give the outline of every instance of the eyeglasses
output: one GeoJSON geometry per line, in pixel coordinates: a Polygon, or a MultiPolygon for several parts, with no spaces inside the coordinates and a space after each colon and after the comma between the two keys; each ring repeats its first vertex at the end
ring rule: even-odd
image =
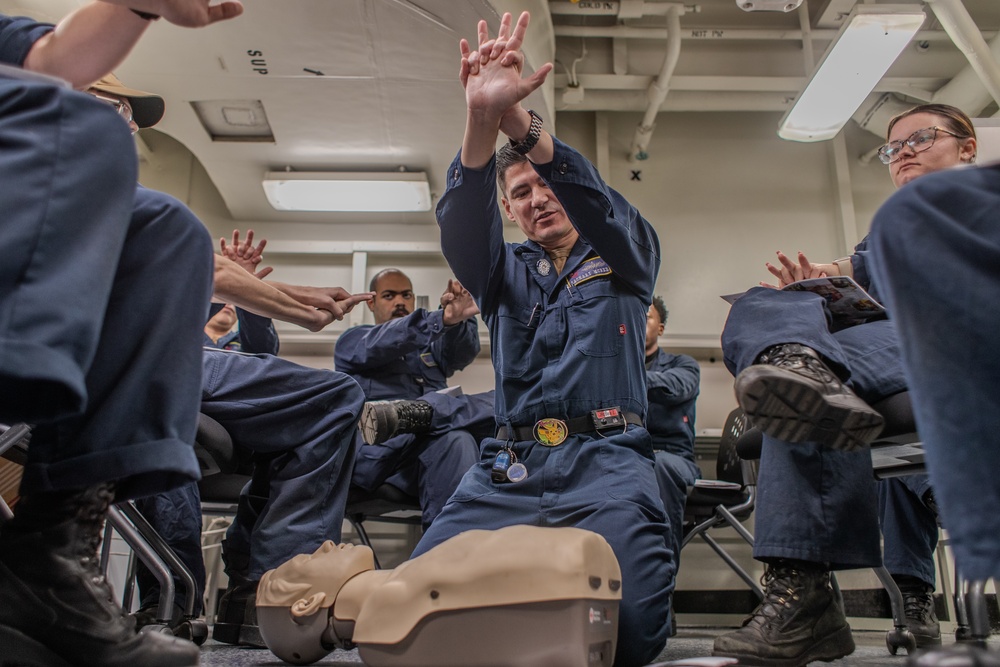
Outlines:
{"type": "Polygon", "coordinates": [[[899,160],[904,147],[909,147],[913,153],[925,151],[931,148],[934,144],[939,131],[955,137],[960,137],[956,133],[941,127],[935,126],[918,130],[904,140],[891,141],[880,147],[877,152],[878,157],[883,164],[888,165],[899,160]]]}
{"type": "Polygon", "coordinates": [[[127,101],[115,98],[107,97],[100,95],[95,95],[97,98],[109,103],[116,108],[116,112],[127,122],[129,123],[133,122],[133,111],[130,105],[127,101]]]}

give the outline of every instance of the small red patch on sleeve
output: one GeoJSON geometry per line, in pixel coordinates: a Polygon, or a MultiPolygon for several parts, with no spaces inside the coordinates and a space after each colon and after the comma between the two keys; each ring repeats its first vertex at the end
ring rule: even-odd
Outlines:
{"type": "Polygon", "coordinates": [[[626,335],[627,331],[625,324],[620,324],[618,329],[619,329],[620,336],[621,335],[626,335]]]}

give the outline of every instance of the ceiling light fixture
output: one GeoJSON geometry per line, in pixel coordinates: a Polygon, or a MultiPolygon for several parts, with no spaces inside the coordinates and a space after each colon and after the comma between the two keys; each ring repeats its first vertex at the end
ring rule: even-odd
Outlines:
{"type": "Polygon", "coordinates": [[[914,5],[859,5],[852,11],[816,69],[805,89],[779,124],[778,134],[783,139],[807,142],[821,141],[833,138],[861,105],[922,25],[926,17],[919,7],[914,5]]]}
{"type": "Polygon", "coordinates": [[[429,211],[431,200],[428,181],[424,172],[268,172],[263,181],[263,188],[271,206],[277,210],[292,211],[330,211],[372,212],[429,211]]]}

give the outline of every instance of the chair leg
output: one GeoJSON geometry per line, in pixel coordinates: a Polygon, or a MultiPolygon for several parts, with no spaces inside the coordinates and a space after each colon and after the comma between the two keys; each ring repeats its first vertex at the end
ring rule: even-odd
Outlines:
{"type": "Polygon", "coordinates": [[[730,568],[734,573],[748,585],[760,601],[764,600],[764,593],[758,584],[735,559],[718,544],[715,539],[710,536],[706,533],[702,533],[700,536],[730,568]]]}
{"type": "Polygon", "coordinates": [[[916,639],[907,627],[905,620],[905,605],[901,591],[889,572],[883,565],[873,570],[889,597],[893,623],[893,627],[886,635],[886,644],[890,654],[896,655],[898,648],[904,648],[908,655],[913,654],[916,649],[916,639]]]}
{"type": "Polygon", "coordinates": [[[166,564],[144,539],[137,529],[125,516],[117,506],[110,506],[107,520],[122,537],[143,562],[153,573],[160,585],[160,594],[158,604],[158,620],[169,620],[172,614],[172,609],[175,592],[175,587],[171,573],[166,564]]]}
{"type": "Polygon", "coordinates": [[[370,539],[363,525],[363,517],[351,516],[346,516],[347,519],[355,531],[358,535],[360,541],[372,551],[375,567],[377,569],[382,569],[370,539]]]}

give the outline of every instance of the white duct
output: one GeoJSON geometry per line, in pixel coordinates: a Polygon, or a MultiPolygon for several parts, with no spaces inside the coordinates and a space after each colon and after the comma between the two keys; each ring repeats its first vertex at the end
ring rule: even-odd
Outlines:
{"type": "Polygon", "coordinates": [[[669,91],[670,79],[679,59],[681,46],[680,29],[680,18],[683,8],[672,7],[667,13],[668,34],[667,43],[667,51],[660,72],[647,91],[649,101],[642,121],[636,129],[629,155],[630,161],[647,159],[648,155],[646,151],[655,128],[655,119],[669,91]]]}
{"type": "MultiPolygon", "coordinates": [[[[987,44],[962,4],[953,0],[930,0],[929,4],[942,25],[958,47],[971,61],[958,74],[936,91],[928,102],[948,104],[960,108],[971,116],[976,116],[997,97],[992,91],[1000,87],[1000,32],[987,44]]],[[[889,94],[871,95],[853,118],[860,126],[881,138],[885,138],[885,130],[892,117],[915,106],[889,94]]]]}

